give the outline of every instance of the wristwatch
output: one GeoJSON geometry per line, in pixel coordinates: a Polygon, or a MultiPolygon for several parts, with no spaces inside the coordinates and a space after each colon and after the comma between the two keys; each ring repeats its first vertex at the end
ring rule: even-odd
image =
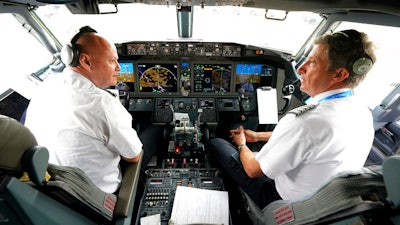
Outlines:
{"type": "Polygon", "coordinates": [[[241,144],[237,146],[238,151],[240,151],[242,147],[247,146],[246,144],[241,144]]]}

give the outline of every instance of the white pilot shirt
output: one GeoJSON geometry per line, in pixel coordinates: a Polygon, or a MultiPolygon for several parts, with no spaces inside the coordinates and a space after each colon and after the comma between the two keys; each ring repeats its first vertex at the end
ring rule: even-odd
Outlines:
{"type": "Polygon", "coordinates": [[[64,74],[46,79],[30,102],[27,112],[25,124],[35,136],[39,144],[46,147],[49,151],[49,163],[66,166],[74,166],[82,169],[93,182],[104,192],[113,193],[118,189],[121,181],[121,172],[119,167],[120,157],[131,158],[139,154],[142,148],[142,144],[136,132],[132,127],[132,117],[122,105],[118,99],[104,90],[97,87],[89,80],[83,76],[66,68],[64,74]]]}
{"type": "MultiPolygon", "coordinates": [[[[277,191],[284,200],[297,200],[311,193],[338,172],[350,170],[357,170],[363,167],[372,146],[374,134],[372,115],[368,107],[357,101],[355,96],[347,96],[349,97],[327,99],[320,102],[317,107],[297,116],[295,114],[289,113],[281,119],[275,128],[271,137],[256,156],[263,172],[267,176],[275,180],[277,191]]],[[[350,89],[340,89],[319,94],[314,99],[319,100],[350,89]]]]}

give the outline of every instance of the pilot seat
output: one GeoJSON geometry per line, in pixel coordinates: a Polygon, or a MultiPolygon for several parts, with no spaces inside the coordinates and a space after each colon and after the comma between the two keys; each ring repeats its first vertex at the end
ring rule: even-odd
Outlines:
{"type": "Polygon", "coordinates": [[[386,159],[382,165],[367,166],[358,171],[351,171],[339,173],[331,178],[313,193],[297,201],[281,200],[274,201],[261,210],[244,191],[241,191],[245,204],[245,209],[247,214],[254,225],[305,225],[328,224],[343,225],[348,224],[352,225],[359,224],[383,224],[388,225],[393,224],[400,225],[400,155],[395,155],[386,159]]]}
{"type": "Polygon", "coordinates": [[[95,186],[80,168],[53,165],[48,163],[49,155],[48,150],[38,144],[33,134],[22,124],[16,120],[6,116],[0,115],[0,204],[0,224],[16,225],[21,224],[61,224],[87,225],[92,224],[131,224],[132,215],[141,162],[135,163],[128,163],[125,167],[121,187],[116,195],[105,193],[95,186]]]}

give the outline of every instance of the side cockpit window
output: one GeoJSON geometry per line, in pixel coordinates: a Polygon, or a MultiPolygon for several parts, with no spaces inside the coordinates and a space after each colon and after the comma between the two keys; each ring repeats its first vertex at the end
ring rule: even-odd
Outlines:
{"type": "Polygon", "coordinates": [[[25,97],[29,99],[31,94],[32,90],[36,85],[35,81],[32,80],[31,74],[34,73],[47,65],[53,60],[53,55],[33,36],[22,25],[11,13],[2,13],[0,16],[0,28],[1,26],[0,47],[1,50],[0,59],[1,64],[0,69],[0,94],[11,88],[25,97]]]}

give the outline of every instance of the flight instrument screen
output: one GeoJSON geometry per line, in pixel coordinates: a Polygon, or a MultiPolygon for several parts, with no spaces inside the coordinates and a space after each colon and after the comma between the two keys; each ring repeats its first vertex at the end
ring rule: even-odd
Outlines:
{"type": "Polygon", "coordinates": [[[239,88],[243,88],[245,92],[254,92],[258,88],[262,86],[272,86],[273,78],[277,72],[276,68],[272,66],[261,64],[247,64],[237,63],[235,70],[235,89],[237,92],[239,88]]]}
{"type": "Polygon", "coordinates": [[[134,63],[132,62],[119,62],[120,67],[120,71],[118,73],[117,83],[124,82],[129,87],[129,91],[134,91],[134,63]]]}
{"type": "Polygon", "coordinates": [[[137,67],[138,67],[139,81],[139,91],[142,92],[177,92],[177,83],[178,85],[177,79],[178,67],[176,63],[165,63],[161,64],[147,63],[139,63],[137,67]]]}
{"type": "Polygon", "coordinates": [[[230,92],[230,85],[232,70],[232,64],[194,64],[193,70],[194,84],[194,92],[206,92],[221,93],[230,92]]]}

